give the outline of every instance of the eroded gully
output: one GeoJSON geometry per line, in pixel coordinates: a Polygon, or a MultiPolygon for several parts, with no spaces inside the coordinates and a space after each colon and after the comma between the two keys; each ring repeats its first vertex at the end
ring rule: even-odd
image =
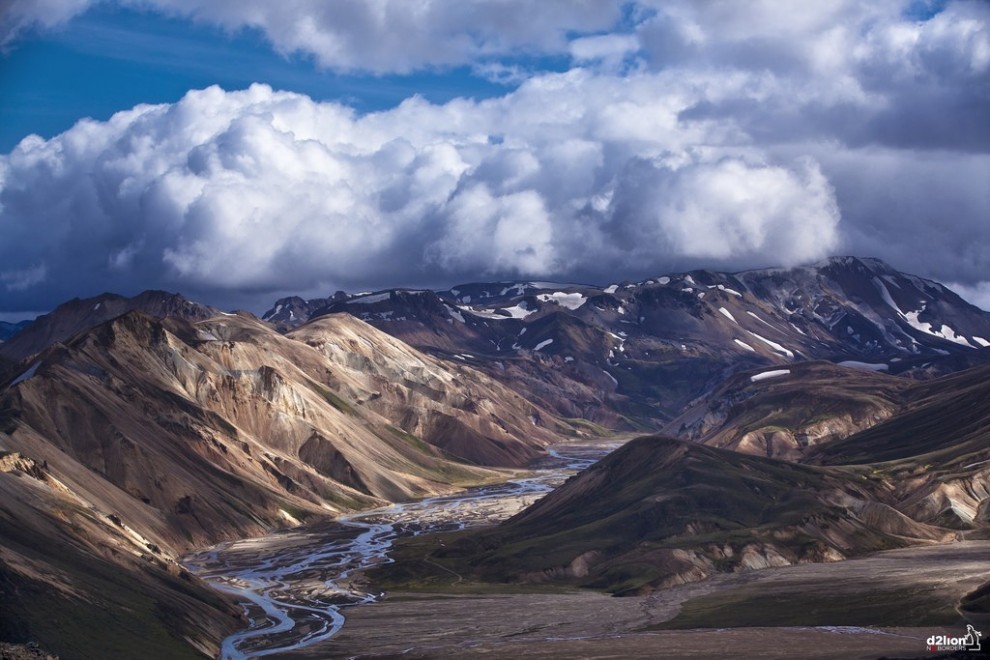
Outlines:
{"type": "Polygon", "coordinates": [[[220,653],[223,659],[238,660],[289,652],[325,640],[338,632],[345,623],[344,609],[376,601],[384,594],[367,593],[351,580],[356,572],[391,561],[387,554],[395,538],[425,533],[454,530],[496,522],[510,516],[540,498],[572,474],[584,468],[619,444],[570,445],[551,450],[530,476],[495,485],[469,489],[456,495],[430,498],[354,514],[337,519],[336,525],[303,527],[262,537],[224,543],[185,557],[183,565],[221,591],[235,596],[243,605],[249,626],[225,639],[220,653]]]}

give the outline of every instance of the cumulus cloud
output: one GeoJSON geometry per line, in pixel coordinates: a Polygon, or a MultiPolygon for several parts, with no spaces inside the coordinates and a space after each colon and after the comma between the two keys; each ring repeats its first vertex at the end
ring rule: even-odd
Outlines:
{"type": "MultiPolygon", "coordinates": [[[[51,304],[82,291],[118,288],[121,280],[213,295],[446,283],[462,278],[536,276],[602,280],[688,267],[736,268],[799,263],[840,251],[883,257],[901,268],[979,288],[989,266],[990,208],[990,8],[985,2],[958,0],[926,8],[917,2],[832,0],[810,3],[644,0],[632,3],[495,1],[279,3],[277,9],[267,1],[127,0],[229,28],[260,29],[280,51],[309,54],[323,67],[379,73],[462,65],[518,86],[501,98],[432,104],[416,96],[387,111],[360,115],[351,108],[257,85],[245,91],[195,90],[173,105],[139,106],[101,122],[85,120],[50,141],[31,136],[0,161],[0,290],[11,305],[51,304]],[[541,55],[569,56],[573,68],[563,73],[532,72],[541,55]],[[519,53],[538,57],[520,64],[519,53]]],[[[11,35],[43,20],[20,7],[2,34],[11,35]]],[[[65,20],[87,3],[47,0],[59,7],[48,23],[65,20]]]]}
{"type": "Polygon", "coordinates": [[[152,285],[224,291],[267,291],[310,288],[322,285],[444,281],[461,277],[609,273],[631,260],[648,269],[659,254],[677,253],[694,260],[734,265],[797,260],[824,255],[835,242],[838,217],[832,192],[813,162],[801,159],[776,162],[749,146],[684,150],[703,130],[689,125],[679,130],[664,90],[651,75],[621,85],[613,78],[578,71],[531,80],[513,95],[481,102],[458,100],[439,106],[414,98],[389,111],[359,116],[347,107],[257,85],[237,93],[214,88],[191,92],[175,105],[138,106],[103,123],[87,120],[50,141],[29,137],[0,162],[0,222],[13,239],[0,246],[5,272],[0,280],[10,296],[51,292],[55,299],[79,288],[110,288],[124,279],[152,285]],[[659,114],[647,127],[668,127],[650,136],[637,126],[644,115],[659,114]]]}

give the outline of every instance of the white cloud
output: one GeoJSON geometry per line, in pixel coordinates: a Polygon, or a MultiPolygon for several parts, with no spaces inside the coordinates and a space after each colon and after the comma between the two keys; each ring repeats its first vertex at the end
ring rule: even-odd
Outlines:
{"type": "Polygon", "coordinates": [[[6,49],[10,43],[22,36],[24,32],[33,29],[50,29],[63,25],[74,17],[84,12],[94,4],[93,0],[3,0],[0,4],[0,50],[6,49]]]}
{"type": "Polygon", "coordinates": [[[780,166],[753,165],[737,158],[727,158],[717,162],[692,164],[669,171],[664,168],[654,168],[646,182],[638,184],[649,189],[648,196],[629,204],[647,214],[655,214],[655,226],[633,221],[632,226],[645,228],[647,241],[637,241],[637,245],[652,246],[665,239],[672,253],[716,263],[732,260],[742,255],[759,255],[770,263],[789,265],[810,261],[834,249],[837,243],[837,227],[840,218],[831,187],[814,162],[806,161],[791,169],[780,166]]]}
{"type": "Polygon", "coordinates": [[[670,106],[669,90],[651,75],[625,81],[576,71],[534,79],[507,97],[480,102],[458,100],[439,106],[414,98],[390,111],[358,116],[345,107],[258,85],[237,93],[214,88],[191,92],[176,105],[140,106],[101,123],[87,120],[50,141],[28,138],[0,162],[0,222],[21,240],[0,244],[0,258],[14,273],[45,266],[49,276],[34,293],[66,285],[110,288],[124,276],[144,285],[227,291],[305,289],[329,282],[352,283],[447,279],[478,274],[529,275],[616,270],[629,262],[621,236],[634,236],[633,256],[645,268],[670,252],[729,265],[789,261],[822,256],[833,243],[837,215],[830,188],[812,162],[771,162],[748,144],[740,150],[758,156],[755,166],[730,144],[684,151],[684,143],[704,138],[703,128],[678,125],[674,114],[661,121],[665,131],[622,130],[656,109],[670,106]],[[699,227],[712,236],[708,248],[691,235],[699,227]]]}
{"type": "Polygon", "coordinates": [[[982,281],[967,285],[949,282],[945,285],[964,299],[976,306],[986,311],[990,311],[990,281],[982,281]]]}
{"type": "Polygon", "coordinates": [[[310,54],[320,66],[342,71],[368,71],[378,73],[404,73],[428,67],[463,65],[506,55],[567,53],[568,35],[611,29],[620,16],[621,3],[609,0],[433,0],[429,2],[410,2],[406,0],[336,0],[332,3],[290,0],[274,3],[269,0],[120,0],[127,5],[148,6],[233,30],[247,27],[260,29],[280,52],[310,54]]]}
{"type": "MultiPolygon", "coordinates": [[[[990,144],[990,4],[968,0],[949,1],[932,16],[911,15],[908,1],[737,2],[680,0],[598,1],[450,0],[317,3],[257,0],[125,0],[232,29],[257,28],[282,52],[302,53],[335,70],[387,73],[460,65],[519,87],[502,97],[478,102],[461,98],[439,106],[414,96],[393,109],[361,116],[348,107],[257,86],[236,93],[214,88],[190,93],[177,104],[135,107],[104,122],[84,121],[50,141],[30,137],[0,161],[0,261],[9,293],[57,298],[116,286],[123,276],[142,285],[224,292],[443,282],[483,274],[602,277],[674,267],[748,267],[809,261],[838,250],[879,256],[915,273],[921,255],[927,275],[974,284],[988,269],[990,144]],[[532,72],[544,55],[569,57],[573,68],[565,73],[532,72]]],[[[32,26],[54,26],[86,8],[85,0],[14,3],[0,30],[4,41],[32,26]]]]}
{"type": "Polygon", "coordinates": [[[44,282],[47,276],[47,267],[43,264],[34,267],[21,270],[5,271],[0,272],[0,282],[2,282],[6,291],[13,292],[24,291],[44,282]]]}

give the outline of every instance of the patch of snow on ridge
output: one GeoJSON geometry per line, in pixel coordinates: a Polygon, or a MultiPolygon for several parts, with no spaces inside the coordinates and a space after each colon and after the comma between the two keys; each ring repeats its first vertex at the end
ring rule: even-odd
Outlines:
{"type": "Polygon", "coordinates": [[[753,332],[749,331],[749,333],[772,348],[775,351],[784,355],[792,359],[794,358],[794,353],[788,349],[780,345],[753,332]]]}
{"type": "Polygon", "coordinates": [[[554,339],[548,339],[538,343],[533,350],[535,351],[539,351],[549,345],[553,343],[554,339]]]}
{"type": "Polygon", "coordinates": [[[446,306],[448,312],[452,318],[463,324],[466,323],[465,319],[462,313],[458,310],[450,306],[446,306]]]}
{"type": "Polygon", "coordinates": [[[872,281],[874,285],[887,305],[900,314],[902,312],[893,299],[885,285],[880,279],[874,277],[872,281]]]}
{"type": "Polygon", "coordinates": [[[383,292],[385,293],[374,294],[353,298],[348,301],[348,304],[372,304],[385,301],[390,299],[391,292],[383,292]]]}
{"type": "Polygon", "coordinates": [[[537,299],[543,302],[555,302],[561,306],[574,310],[580,308],[587,300],[583,294],[579,293],[572,293],[557,292],[550,294],[538,294],[537,299]]]}
{"type": "Polygon", "coordinates": [[[734,339],[734,342],[743,348],[750,351],[755,352],[754,348],[748,344],[738,339],[734,339]]]}
{"type": "Polygon", "coordinates": [[[502,308],[501,311],[508,313],[513,319],[523,319],[532,314],[537,310],[529,310],[525,301],[521,301],[520,303],[512,307],[502,308]]]}
{"type": "Polygon", "coordinates": [[[921,322],[918,317],[925,310],[923,309],[902,314],[903,318],[913,327],[918,330],[927,334],[945,339],[964,346],[971,347],[970,342],[964,337],[957,334],[954,329],[943,323],[942,330],[934,330],[931,324],[926,322],[921,322]]]}
{"type": "Polygon", "coordinates": [[[755,313],[751,311],[747,311],[747,314],[753,318],[770,327],[776,329],[773,325],[755,313]]]}
{"type": "Polygon", "coordinates": [[[618,285],[614,284],[607,287],[603,290],[604,293],[609,294],[613,294],[617,291],[618,287],[618,285]]]}
{"type": "Polygon", "coordinates": [[[755,382],[788,375],[791,373],[789,369],[782,369],[780,370],[773,370],[754,375],[750,377],[751,382],[755,382]]]}
{"type": "Polygon", "coordinates": [[[509,291],[516,291],[515,295],[523,295],[525,291],[524,284],[516,284],[511,286],[503,288],[498,295],[500,296],[505,296],[509,291]]]}
{"type": "Polygon", "coordinates": [[[718,311],[732,322],[736,323],[734,316],[724,307],[719,307],[718,311]]]}
{"type": "Polygon", "coordinates": [[[35,375],[37,371],[41,364],[39,360],[32,365],[23,373],[14,380],[10,385],[10,388],[18,384],[27,380],[35,375]]]}
{"type": "Polygon", "coordinates": [[[838,363],[839,366],[847,367],[872,371],[889,371],[889,365],[882,363],[868,363],[849,360],[851,361],[843,361],[838,363]]]}
{"type": "Polygon", "coordinates": [[[971,339],[982,347],[990,347],[990,342],[983,338],[978,336],[975,336],[971,339]]]}
{"type": "Polygon", "coordinates": [[[615,387],[618,387],[619,384],[616,378],[610,373],[608,371],[602,370],[605,375],[612,381],[615,387]]]}

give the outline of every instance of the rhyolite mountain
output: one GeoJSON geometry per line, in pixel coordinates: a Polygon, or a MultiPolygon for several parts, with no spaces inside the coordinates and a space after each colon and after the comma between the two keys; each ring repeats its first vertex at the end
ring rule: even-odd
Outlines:
{"type": "Polygon", "coordinates": [[[111,293],[105,293],[95,297],[84,299],[77,298],[64,303],[48,314],[43,315],[23,326],[19,332],[0,345],[0,358],[12,361],[19,361],[40,352],[52,344],[66,340],[83,331],[132,311],[140,311],[155,318],[182,318],[188,320],[204,320],[220,313],[214,308],[191,301],[178,294],[149,290],[130,298],[111,293]],[[22,332],[29,327],[30,332],[22,332]]]}
{"type": "MultiPolygon", "coordinates": [[[[856,433],[811,444],[797,454],[801,462],[772,458],[724,440],[731,426],[731,415],[701,440],[720,439],[741,452],[662,436],[648,436],[631,441],[519,514],[494,528],[457,533],[441,544],[429,539],[404,542],[398,563],[380,570],[377,577],[391,585],[443,583],[452,573],[483,582],[549,582],[606,589],[618,594],[640,593],[705,578],[719,572],[735,572],[807,562],[835,561],[883,549],[990,536],[990,379],[990,367],[982,366],[935,380],[899,386],[877,381],[878,399],[894,409],[886,418],[856,433]]],[[[857,411],[867,384],[856,379],[817,400],[806,392],[792,419],[817,410],[827,417],[845,397],[857,411]]],[[[790,379],[817,391],[827,376],[841,380],[840,373],[798,371],[766,379],[778,384],[790,379]]],[[[774,408],[761,399],[772,395],[761,385],[749,400],[756,402],[733,413],[746,425],[774,408]]],[[[791,388],[778,387],[772,398],[786,406],[791,388]]]]}
{"type": "Polygon", "coordinates": [[[879,548],[950,539],[960,530],[980,529],[987,514],[983,372],[968,370],[944,379],[922,380],[988,361],[990,316],[934,282],[899,273],[874,259],[836,258],[805,268],[724,273],[698,271],[600,287],[542,282],[473,283],[438,292],[400,289],[314,300],[283,299],[261,320],[242,312],[231,314],[164,292],[70,300],[0,345],[0,639],[39,640],[66,657],[211,655],[240,613],[176,563],[188,549],[397,500],[448,492],[464,485],[507,477],[504,469],[524,466],[561,437],[600,429],[660,431],[683,438],[638,441],[496,531],[492,547],[469,540],[436,562],[466,561],[487,579],[563,580],[632,593],[725,570],[844,558],[879,548]]]}
{"type": "Polygon", "coordinates": [[[970,304],[937,282],[901,273],[875,258],[836,257],[806,267],[729,272],[695,271],[603,286],[530,282],[474,283],[439,291],[397,289],[350,296],[339,292],[327,299],[280,299],[262,318],[284,330],[324,314],[346,312],[418,348],[439,356],[467,361],[561,415],[589,419],[614,428],[655,429],[682,413],[686,405],[717,387],[736,371],[816,359],[917,377],[936,376],[986,361],[990,344],[990,314],[970,304]]]}
{"type": "Polygon", "coordinates": [[[796,362],[784,368],[772,367],[733,374],[706,396],[699,398],[660,430],[667,435],[744,453],[800,461],[821,445],[871,427],[901,411],[910,399],[916,381],[868,369],[838,365],[823,361],[796,362]]]}
{"type": "Polygon", "coordinates": [[[438,361],[349,315],[325,315],[284,335],[249,314],[225,314],[174,298],[164,307],[141,304],[158,293],[111,301],[121,313],[102,322],[99,313],[108,300],[71,302],[19,333],[15,351],[27,355],[0,387],[0,601],[4,606],[2,634],[15,642],[42,638],[49,649],[67,657],[134,656],[145,640],[162,640],[150,657],[180,657],[197,649],[209,655],[238,622],[238,611],[185,572],[177,562],[184,552],[223,540],[261,534],[274,528],[395,501],[451,492],[464,485],[507,478],[502,468],[525,465],[571,428],[548,412],[464,363],[438,361]]]}

